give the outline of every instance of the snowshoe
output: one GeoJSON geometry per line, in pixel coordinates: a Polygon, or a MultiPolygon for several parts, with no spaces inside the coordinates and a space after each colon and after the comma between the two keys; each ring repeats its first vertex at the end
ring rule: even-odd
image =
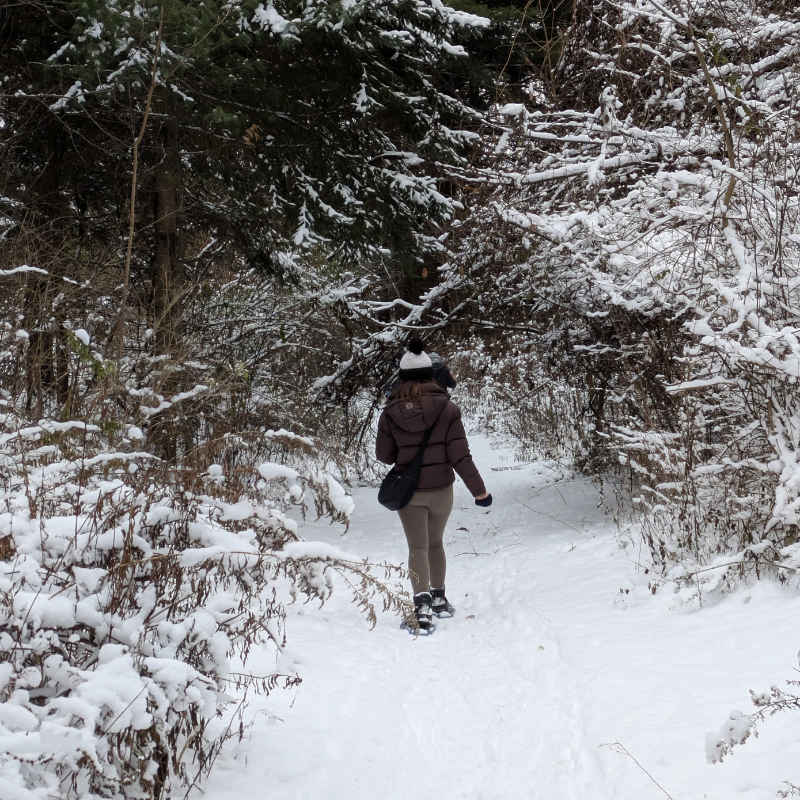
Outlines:
{"type": "Polygon", "coordinates": [[[435,629],[432,623],[432,597],[430,592],[420,592],[414,595],[414,619],[411,623],[405,619],[401,626],[410,632],[419,635],[430,635],[435,629]]]}
{"type": "Polygon", "coordinates": [[[425,627],[417,626],[414,621],[403,620],[400,627],[411,635],[428,636],[432,635],[435,631],[436,627],[432,623],[425,627]]]}
{"type": "Polygon", "coordinates": [[[456,610],[454,606],[450,604],[445,595],[445,587],[431,590],[432,601],[431,608],[433,614],[438,618],[449,618],[453,616],[456,610]]]}

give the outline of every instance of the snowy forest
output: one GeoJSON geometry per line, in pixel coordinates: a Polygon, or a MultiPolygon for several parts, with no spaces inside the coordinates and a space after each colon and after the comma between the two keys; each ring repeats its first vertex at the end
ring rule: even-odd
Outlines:
{"type": "Polygon", "coordinates": [[[429,793],[445,800],[490,798],[722,800],[800,795],[800,684],[800,176],[800,6],[789,0],[300,0],[0,0],[0,797],[4,800],[222,798],[409,798],[417,795],[390,754],[412,759],[411,738],[426,745],[424,678],[443,663],[476,698],[472,710],[442,698],[443,749],[421,767],[429,793]],[[462,609],[430,642],[397,632],[410,607],[402,531],[374,499],[386,468],[374,459],[377,422],[411,336],[442,355],[459,382],[453,394],[497,509],[463,511],[449,526],[462,609]],[[624,619],[634,654],[658,646],[650,684],[644,662],[615,656],[624,619]],[[555,617],[572,596],[587,628],[573,640],[555,617]],[[670,653],[685,653],[687,673],[666,686],[670,653]],[[344,704],[375,669],[372,701],[344,704]],[[492,642],[493,656],[470,650],[458,629],[492,642]],[[610,697],[617,672],[635,688],[610,697]],[[357,752],[328,751],[339,735],[357,752]],[[406,694],[392,708],[392,675],[406,694]],[[481,757],[454,756],[481,740],[481,757]]]}

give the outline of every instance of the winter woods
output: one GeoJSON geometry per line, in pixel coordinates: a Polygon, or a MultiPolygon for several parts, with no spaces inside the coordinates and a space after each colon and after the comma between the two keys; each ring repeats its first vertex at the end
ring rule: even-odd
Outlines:
{"type": "Polygon", "coordinates": [[[460,123],[473,115],[438,77],[464,50],[448,41],[456,27],[479,27],[483,21],[433,3],[173,3],[4,5],[2,9],[2,105],[0,109],[0,252],[2,256],[2,586],[2,778],[4,789],[19,797],[165,797],[188,789],[205,775],[224,739],[242,735],[244,717],[218,717],[246,691],[263,691],[297,682],[293,672],[256,675],[232,667],[261,642],[283,648],[283,603],[295,597],[325,602],[338,571],[369,619],[375,594],[386,608],[402,608],[391,567],[378,570],[338,551],[302,544],[295,517],[313,496],[317,513],[345,523],[353,505],[336,479],[362,467],[335,440],[352,436],[347,406],[316,442],[315,408],[289,409],[308,393],[307,365],[345,354],[329,342],[342,337],[342,321],[324,313],[328,283],[363,258],[400,265],[441,249],[430,228],[450,220],[458,203],[436,187],[437,164],[458,161],[468,134],[460,123]]]}
{"type": "Polygon", "coordinates": [[[518,104],[499,108],[499,139],[485,177],[493,195],[485,212],[487,231],[505,231],[520,264],[502,274],[516,304],[523,298],[530,318],[547,330],[538,337],[540,360],[585,395],[585,458],[598,471],[619,460],[629,481],[629,501],[644,512],[646,539],[656,562],[676,581],[705,566],[702,581],[711,588],[732,577],[765,570],[785,579],[797,569],[794,456],[798,426],[793,387],[797,379],[794,306],[798,263],[796,172],[797,21],[785,10],[735,4],[663,4],[648,2],[616,5],[577,4],[572,32],[557,70],[565,89],[557,104],[531,111],[518,104]]]}
{"type": "Polygon", "coordinates": [[[623,510],[641,529],[656,575],[653,587],[695,602],[706,592],[766,576],[785,581],[798,573],[800,312],[800,230],[798,218],[800,16],[793,4],[763,0],[451,4],[436,0],[22,3],[0,4],[0,594],[0,782],[19,796],[164,797],[200,780],[220,743],[240,730],[217,724],[236,687],[264,690],[296,680],[290,673],[255,677],[230,666],[260,640],[283,646],[282,604],[294,595],[324,601],[343,572],[369,618],[373,600],[400,609],[392,571],[302,543],[297,521],[304,504],[343,523],[350,511],[342,481],[373,477],[371,427],[401,346],[414,331],[450,355],[464,409],[513,439],[520,453],[562,458],[616,488],[623,510]]]}
{"type": "MultiPolygon", "coordinates": [[[[490,416],[504,406],[501,425],[554,454],[565,447],[577,462],[599,475],[618,473],[621,499],[645,519],[645,536],[656,564],[678,582],[702,567],[707,588],[763,570],[784,580],[797,569],[795,439],[798,428],[793,387],[798,377],[793,312],[798,256],[796,176],[798,20],[790,7],[725,3],[643,3],[576,3],[554,69],[537,71],[513,102],[499,103],[483,122],[480,159],[459,175],[469,210],[450,226],[447,260],[439,268],[439,280],[395,326],[371,318],[373,333],[359,346],[361,362],[375,358],[376,343],[416,322],[432,332],[458,330],[484,362],[471,387],[486,397],[490,416]]],[[[349,297],[348,306],[364,317],[381,304],[349,297]]]]}

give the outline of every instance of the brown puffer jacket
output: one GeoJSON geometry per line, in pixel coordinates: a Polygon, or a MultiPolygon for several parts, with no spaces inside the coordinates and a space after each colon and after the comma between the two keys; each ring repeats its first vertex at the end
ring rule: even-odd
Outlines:
{"type": "Polygon", "coordinates": [[[462,479],[474,497],[486,492],[483,481],[472,459],[459,408],[449,400],[445,391],[435,383],[426,383],[421,386],[422,394],[420,402],[416,403],[397,398],[389,400],[380,418],[376,446],[376,456],[383,463],[396,465],[399,472],[413,460],[423,439],[425,430],[435,423],[424,457],[418,484],[418,491],[433,491],[447,487],[455,481],[454,469],[462,479]]]}

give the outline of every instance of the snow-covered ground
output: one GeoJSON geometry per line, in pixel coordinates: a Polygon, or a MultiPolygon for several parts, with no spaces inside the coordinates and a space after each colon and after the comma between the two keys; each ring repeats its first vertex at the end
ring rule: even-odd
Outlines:
{"type": "MultiPolygon", "coordinates": [[[[778,715],[760,726],[760,733],[717,766],[706,763],[705,733],[718,730],[732,708],[752,712],[749,689],[764,690],[794,676],[800,644],[800,595],[795,584],[787,590],[767,581],[699,606],[678,604],[674,594],[649,594],[646,576],[632,563],[644,555],[621,548],[590,484],[579,480],[553,484],[553,471],[542,464],[516,465],[509,451],[492,448],[486,437],[472,436],[473,454],[496,501],[489,510],[476,508],[461,482],[456,483],[456,505],[445,538],[448,557],[448,596],[458,607],[456,618],[439,621],[435,636],[415,639],[398,628],[398,618],[385,614],[371,631],[342,589],[324,607],[290,606],[288,624],[290,651],[304,682],[296,691],[277,692],[251,706],[260,710],[249,738],[228,749],[203,787],[207,800],[362,800],[458,799],[627,800],[718,800],[775,798],[785,779],[800,784],[800,714],[778,715]],[[618,741],[641,765],[607,745],[618,741]]],[[[404,562],[405,542],[397,516],[379,507],[372,488],[355,490],[356,509],[350,531],[342,538],[340,528],[310,524],[304,534],[378,561],[404,562]]],[[[267,674],[275,665],[266,650],[248,664],[253,671],[267,674]]]]}

